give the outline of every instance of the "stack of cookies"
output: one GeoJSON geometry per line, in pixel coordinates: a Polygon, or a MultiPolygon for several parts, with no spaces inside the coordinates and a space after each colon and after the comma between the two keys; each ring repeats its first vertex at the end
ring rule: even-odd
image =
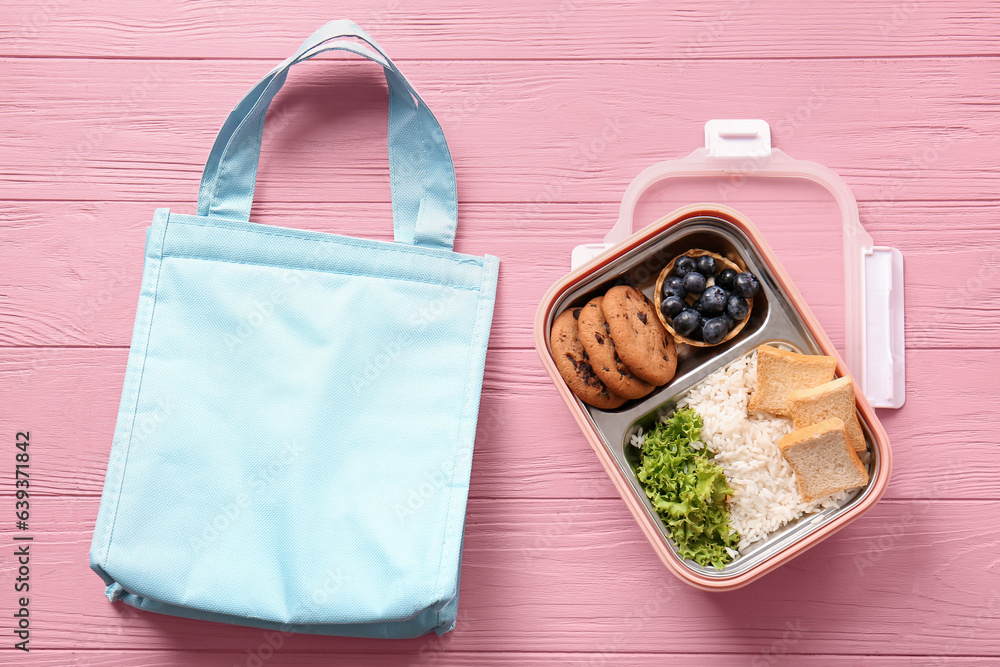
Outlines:
{"type": "Polygon", "coordinates": [[[551,346],[556,366],[569,387],[580,400],[600,409],[615,409],[631,399],[641,398],[673,379],[677,364],[675,343],[658,318],[655,307],[643,293],[629,286],[616,286],[581,307],[569,308],[556,318],[551,331],[551,346]]]}

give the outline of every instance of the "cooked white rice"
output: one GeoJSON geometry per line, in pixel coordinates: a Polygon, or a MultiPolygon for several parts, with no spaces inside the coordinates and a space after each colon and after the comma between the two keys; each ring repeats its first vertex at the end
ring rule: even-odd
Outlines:
{"type": "Polygon", "coordinates": [[[689,391],[677,404],[678,409],[690,406],[703,418],[702,440],[715,455],[715,461],[723,468],[729,485],[735,492],[729,503],[732,527],[740,534],[738,549],[742,550],[798,517],[820,509],[840,505],[848,495],[844,491],[807,504],[796,489],[794,474],[780,452],[776,442],[792,430],[791,421],[761,413],[747,414],[748,398],[756,386],[756,351],[733,362],[708,377],[689,391]]]}

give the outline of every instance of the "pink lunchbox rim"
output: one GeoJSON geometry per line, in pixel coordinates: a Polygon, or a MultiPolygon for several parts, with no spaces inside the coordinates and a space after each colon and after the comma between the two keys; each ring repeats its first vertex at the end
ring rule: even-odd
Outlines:
{"type": "Polygon", "coordinates": [[[682,207],[633,234],[583,266],[571,272],[555,283],[544,296],[537,311],[534,326],[535,346],[542,363],[623,500],[663,563],[679,578],[692,586],[709,591],[734,590],[748,584],[810,548],[851,523],[874,506],[883,495],[888,484],[892,464],[888,436],[863,392],[856,392],[858,409],[870,432],[879,463],[866,495],[855,506],[809,535],[773,555],[746,571],[731,577],[707,577],[685,567],[664,542],[659,528],[645,511],[593,425],[582,403],[573,395],[557,370],[549,348],[549,324],[554,304],[565,292],[603,267],[683,221],[697,216],[711,216],[723,219],[740,229],[750,240],[823,352],[837,359],[837,376],[850,375],[845,363],[756,226],[735,209],[719,204],[699,203],[682,207]]]}

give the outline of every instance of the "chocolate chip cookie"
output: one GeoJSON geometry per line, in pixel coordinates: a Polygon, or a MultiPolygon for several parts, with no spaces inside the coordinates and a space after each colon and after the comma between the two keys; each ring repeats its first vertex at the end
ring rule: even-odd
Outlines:
{"type": "Polygon", "coordinates": [[[587,354],[579,339],[578,332],[578,321],[582,308],[569,308],[559,315],[553,323],[550,339],[554,360],[560,373],[573,393],[584,402],[601,409],[612,409],[621,406],[627,399],[610,391],[598,378],[594,372],[587,354]]]}
{"type": "Polygon", "coordinates": [[[667,332],[657,317],[654,305],[640,292],[630,286],[617,286],[610,289],[603,299],[602,308],[618,355],[632,373],[641,379],[656,385],[666,384],[675,374],[677,362],[676,348],[673,339],[667,332]]]}
{"type": "Polygon", "coordinates": [[[602,308],[603,297],[596,297],[584,306],[578,320],[579,338],[589,358],[594,373],[611,391],[627,399],[637,399],[645,396],[654,390],[655,386],[635,376],[622,361],[617,353],[602,308]]]}

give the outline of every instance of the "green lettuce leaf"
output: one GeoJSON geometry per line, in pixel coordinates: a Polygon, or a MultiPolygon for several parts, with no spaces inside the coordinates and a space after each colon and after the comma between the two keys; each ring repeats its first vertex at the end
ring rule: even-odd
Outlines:
{"type": "Polygon", "coordinates": [[[719,570],[733,560],[724,547],[735,548],[740,536],[731,529],[726,498],[734,492],[727,484],[723,470],[713,462],[713,453],[706,448],[696,449],[691,444],[700,441],[703,420],[692,408],[677,411],[667,422],[660,422],[644,437],[641,466],[637,474],[651,503],[664,523],[681,556],[704,566],[712,565],[719,570]]]}

